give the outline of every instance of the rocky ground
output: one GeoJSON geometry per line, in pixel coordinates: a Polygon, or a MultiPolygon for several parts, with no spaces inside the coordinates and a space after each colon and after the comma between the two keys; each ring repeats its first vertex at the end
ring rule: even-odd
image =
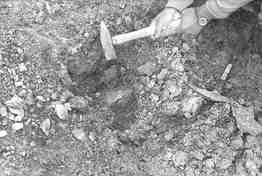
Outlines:
{"type": "Polygon", "coordinates": [[[136,176],[194,176],[217,175],[253,176],[262,175],[262,57],[262,28],[259,24],[259,0],[235,13],[229,19],[212,21],[198,36],[177,35],[155,40],[147,38],[127,43],[116,47],[117,60],[105,61],[99,41],[99,23],[103,19],[113,35],[146,27],[152,18],[163,8],[165,1],[149,0],[74,0],[2,0],[0,4],[0,168],[0,176],[45,176],[108,176],[113,175],[136,176]]]}

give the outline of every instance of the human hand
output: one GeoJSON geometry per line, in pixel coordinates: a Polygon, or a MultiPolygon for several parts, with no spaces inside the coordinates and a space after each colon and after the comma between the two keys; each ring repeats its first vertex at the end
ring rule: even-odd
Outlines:
{"type": "MultiPolygon", "coordinates": [[[[156,16],[152,22],[151,25],[154,29],[154,33],[152,37],[155,38],[157,38],[167,36],[175,33],[176,31],[177,26],[172,27],[170,24],[173,22],[180,20],[181,20],[181,15],[179,11],[177,9],[173,8],[166,8],[156,16]]],[[[179,22],[180,24],[180,21],[179,22]]]]}
{"type": "MultiPolygon", "coordinates": [[[[153,21],[150,25],[155,25],[155,32],[153,36],[155,38],[162,37],[177,33],[179,33],[198,34],[201,30],[207,23],[209,21],[200,21],[203,19],[198,16],[199,13],[202,13],[202,8],[185,8],[187,9],[183,10],[181,14],[177,11],[178,12],[174,12],[174,10],[168,9],[166,9],[159,14],[153,21]],[[170,26],[170,24],[174,23],[175,21],[179,22],[179,24],[170,26]],[[174,18],[174,13],[178,14],[176,18],[174,18]]],[[[208,20],[206,18],[202,18],[205,20],[205,19],[208,20]]]]}

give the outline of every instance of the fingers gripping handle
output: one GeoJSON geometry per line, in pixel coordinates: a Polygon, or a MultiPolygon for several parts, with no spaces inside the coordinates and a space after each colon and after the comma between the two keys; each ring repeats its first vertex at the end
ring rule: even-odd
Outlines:
{"type": "Polygon", "coordinates": [[[112,38],[113,45],[117,45],[122,44],[126,42],[131,41],[137,39],[143,38],[145,37],[152,36],[154,32],[154,26],[148,26],[150,27],[143,28],[139,30],[128,33],[117,35],[112,38]]]}

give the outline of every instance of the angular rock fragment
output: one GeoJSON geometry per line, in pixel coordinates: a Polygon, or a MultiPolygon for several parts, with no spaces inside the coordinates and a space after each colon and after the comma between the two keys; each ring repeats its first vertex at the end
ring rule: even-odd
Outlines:
{"type": "Polygon", "coordinates": [[[50,119],[46,118],[48,119],[46,119],[40,124],[40,128],[46,136],[48,136],[50,131],[51,126],[51,122],[50,119]]]}
{"type": "Polygon", "coordinates": [[[59,119],[63,120],[67,120],[69,115],[69,108],[65,105],[61,103],[58,103],[54,105],[54,108],[56,113],[59,118],[59,119]]]}
{"type": "Polygon", "coordinates": [[[74,129],[72,132],[73,136],[78,140],[82,141],[82,142],[87,140],[87,137],[83,129],[74,129]]]}
{"type": "Polygon", "coordinates": [[[248,133],[254,136],[258,135],[258,134],[262,133],[262,127],[255,119],[254,111],[254,107],[253,106],[245,107],[236,103],[232,106],[232,108],[233,114],[236,119],[236,122],[238,127],[242,134],[244,133],[248,133]]]}
{"type": "Polygon", "coordinates": [[[139,73],[144,75],[151,76],[156,70],[156,64],[153,62],[148,62],[144,64],[139,67],[138,66],[138,71],[139,73]]]}

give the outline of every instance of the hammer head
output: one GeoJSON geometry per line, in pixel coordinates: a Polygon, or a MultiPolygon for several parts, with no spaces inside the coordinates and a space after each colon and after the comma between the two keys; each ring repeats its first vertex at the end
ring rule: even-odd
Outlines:
{"type": "Polygon", "coordinates": [[[116,56],[116,55],[113,45],[112,39],[109,31],[104,22],[102,21],[100,25],[100,40],[104,53],[106,59],[109,60],[118,58],[116,56]]]}

